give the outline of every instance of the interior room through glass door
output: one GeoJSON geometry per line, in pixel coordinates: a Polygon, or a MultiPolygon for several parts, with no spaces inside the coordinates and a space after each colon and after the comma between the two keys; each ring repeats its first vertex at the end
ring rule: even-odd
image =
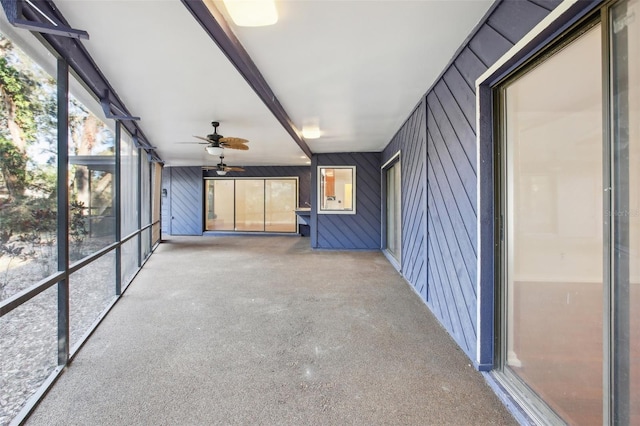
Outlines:
{"type": "Polygon", "coordinates": [[[601,46],[601,25],[596,25],[507,85],[503,92],[505,161],[503,207],[505,211],[503,285],[506,329],[504,351],[504,369],[547,404],[556,415],[569,424],[603,424],[603,261],[605,252],[603,237],[603,154],[601,46]]]}

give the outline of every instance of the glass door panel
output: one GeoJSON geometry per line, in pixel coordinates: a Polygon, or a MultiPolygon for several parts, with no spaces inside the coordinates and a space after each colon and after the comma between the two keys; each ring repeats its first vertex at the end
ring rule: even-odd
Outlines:
{"type": "Polygon", "coordinates": [[[613,322],[612,391],[613,397],[612,415],[614,424],[640,424],[640,166],[640,79],[640,23],[637,18],[639,12],[638,2],[621,2],[612,8],[611,27],[612,89],[612,106],[613,206],[611,215],[613,261],[612,270],[613,322]]]}
{"type": "Polygon", "coordinates": [[[296,190],[297,188],[296,181],[291,179],[270,179],[265,181],[265,231],[272,232],[296,232],[297,222],[295,211],[297,204],[296,190]]]}
{"type": "Polygon", "coordinates": [[[506,324],[505,367],[569,424],[601,424],[603,407],[603,270],[604,248],[602,227],[603,213],[602,87],[601,62],[601,26],[596,26],[508,85],[504,92],[506,156],[504,207],[505,215],[505,284],[506,324]]]}
{"type": "Polygon", "coordinates": [[[207,193],[206,204],[206,230],[227,231],[233,231],[235,227],[234,216],[234,201],[235,197],[234,192],[234,180],[207,180],[206,195],[207,193]]]}
{"type": "Polygon", "coordinates": [[[264,199],[265,193],[265,181],[261,179],[259,180],[236,180],[236,196],[235,200],[236,212],[236,222],[235,231],[264,231],[265,209],[264,199]]]}
{"type": "Polygon", "coordinates": [[[401,256],[401,223],[400,180],[400,162],[398,161],[386,171],[386,240],[388,252],[400,263],[401,256]]]}

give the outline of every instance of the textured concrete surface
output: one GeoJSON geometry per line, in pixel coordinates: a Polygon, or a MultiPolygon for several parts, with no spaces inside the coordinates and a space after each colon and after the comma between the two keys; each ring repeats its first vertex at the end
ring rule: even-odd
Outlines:
{"type": "Polygon", "coordinates": [[[204,425],[217,424],[308,425],[493,425],[517,424],[438,322],[381,253],[311,251],[307,238],[258,236],[232,237],[172,237],[159,248],[28,421],[28,425],[204,425]]]}

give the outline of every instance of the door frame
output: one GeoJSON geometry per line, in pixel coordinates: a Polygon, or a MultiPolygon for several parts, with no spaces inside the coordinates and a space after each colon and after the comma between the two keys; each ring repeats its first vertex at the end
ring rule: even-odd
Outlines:
{"type": "Polygon", "coordinates": [[[390,159],[381,166],[381,187],[382,185],[381,198],[382,215],[381,226],[381,250],[385,256],[398,272],[402,273],[402,195],[402,175],[401,154],[401,150],[399,150],[389,158],[390,159]],[[387,182],[387,173],[396,164],[400,164],[400,190],[398,196],[399,207],[400,213],[399,217],[400,247],[399,259],[397,259],[391,254],[387,248],[387,195],[388,191],[387,182]]]}

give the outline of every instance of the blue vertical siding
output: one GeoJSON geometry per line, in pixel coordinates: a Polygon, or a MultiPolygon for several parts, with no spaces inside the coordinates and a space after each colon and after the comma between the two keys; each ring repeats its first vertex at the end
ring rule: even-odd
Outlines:
{"type": "Polygon", "coordinates": [[[562,1],[558,0],[505,0],[497,3],[460,48],[452,61],[425,95],[423,99],[382,153],[382,164],[400,149],[402,162],[402,206],[403,210],[402,273],[407,280],[418,292],[460,346],[471,359],[476,361],[478,329],[477,260],[478,256],[477,237],[477,181],[476,106],[475,80],[562,1]],[[426,210],[417,200],[426,196],[426,210]],[[421,138],[420,126],[426,127],[425,136],[421,138]]]}
{"type": "MultiPolygon", "coordinates": [[[[317,154],[313,156],[313,165],[312,170],[316,170],[315,166],[356,166],[356,215],[312,214],[311,243],[313,248],[340,249],[379,249],[381,236],[380,157],[380,153],[338,153],[334,154],[317,154]]],[[[316,204],[317,193],[315,171],[312,178],[312,205],[316,204]]]]}
{"type": "MultiPolygon", "coordinates": [[[[162,176],[167,176],[169,180],[170,196],[164,199],[169,201],[169,227],[168,232],[172,235],[202,235],[203,229],[203,186],[202,171],[201,167],[167,167],[168,173],[162,176]]],[[[164,181],[162,186],[165,187],[164,181]]]]}

